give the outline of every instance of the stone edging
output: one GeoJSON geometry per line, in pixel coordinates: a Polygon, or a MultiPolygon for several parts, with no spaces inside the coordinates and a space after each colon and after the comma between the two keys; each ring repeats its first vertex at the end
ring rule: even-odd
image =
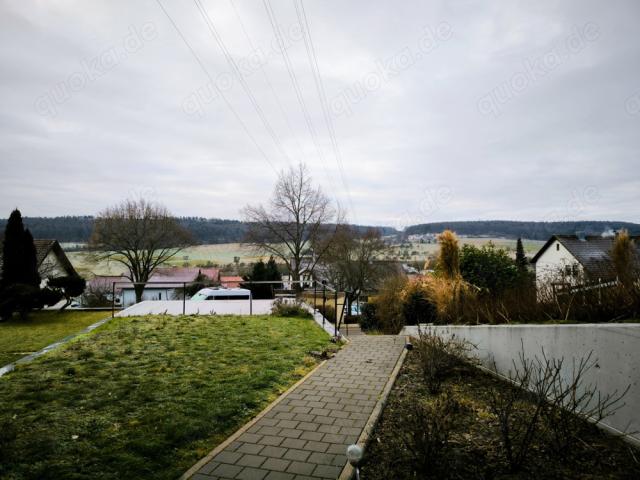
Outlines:
{"type": "Polygon", "coordinates": [[[29,362],[67,343],[78,336],[89,333],[99,327],[113,319],[109,316],[84,328],[84,329],[79,332],[70,335],[45,347],[38,351],[25,356],[0,368],[0,377],[14,370],[17,365],[29,362]]]}
{"type": "Polygon", "coordinates": [[[211,452],[201,459],[182,475],[178,480],[189,480],[196,472],[210,461],[219,453],[223,450],[231,443],[268,413],[286,397],[290,393],[301,384],[317,370],[328,361],[324,360],[288,389],[252,419],[241,427],[229,437],[212,450],[211,452]]]}
{"type": "MultiPolygon", "coordinates": [[[[359,437],[357,443],[364,448],[366,453],[366,445],[381,415],[383,409],[386,404],[388,397],[406,357],[408,351],[405,347],[400,355],[392,372],[362,432],[359,437]]],[[[355,475],[355,469],[351,464],[347,463],[337,480],[349,480],[355,475]]]]}

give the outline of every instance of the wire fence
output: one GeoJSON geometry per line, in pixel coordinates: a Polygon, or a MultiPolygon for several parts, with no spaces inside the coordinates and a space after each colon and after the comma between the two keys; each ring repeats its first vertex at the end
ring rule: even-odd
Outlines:
{"type": "Polygon", "coordinates": [[[333,324],[335,336],[345,324],[347,336],[349,325],[345,320],[352,313],[346,311],[349,306],[349,296],[347,291],[335,289],[326,282],[315,280],[294,280],[265,281],[237,280],[206,283],[201,281],[151,281],[147,282],[113,281],[110,286],[111,315],[115,318],[116,310],[125,309],[142,301],[182,301],[182,314],[186,314],[188,302],[194,301],[193,297],[197,296],[196,300],[218,302],[248,301],[250,315],[254,315],[254,300],[278,300],[284,302],[302,302],[313,309],[313,313],[322,315],[323,329],[326,321],[333,324]]]}

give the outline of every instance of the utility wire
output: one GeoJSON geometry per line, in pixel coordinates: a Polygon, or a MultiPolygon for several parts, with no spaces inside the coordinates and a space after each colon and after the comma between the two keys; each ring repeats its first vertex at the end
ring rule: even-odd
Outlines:
{"type": "Polygon", "coordinates": [[[318,64],[317,57],[311,34],[303,0],[293,0],[298,20],[301,26],[306,49],[316,88],[322,107],[325,124],[330,137],[332,146],[342,183],[346,192],[352,212],[356,216],[351,194],[345,173],[341,154],[329,108],[323,81],[318,64]]]}
{"type": "Polygon", "coordinates": [[[317,151],[320,162],[324,170],[330,185],[334,185],[327,169],[324,153],[319,143],[317,133],[310,115],[299,85],[297,78],[286,49],[282,35],[269,0],[263,0],[264,5],[286,66],[290,78],[299,104],[302,110],[305,121],[311,135],[314,144],[317,151]]]}
{"type": "Polygon", "coordinates": [[[162,0],[155,0],[168,19],[200,67],[225,103],[227,107],[232,113],[244,131],[251,140],[254,145],[262,155],[273,171],[277,174],[278,172],[266,153],[257,141],[253,134],[251,133],[246,124],[220,89],[200,58],[186,38],[176,23],[160,1],[162,0]]]}
{"type": "MultiPolygon", "coordinates": [[[[272,94],[281,113],[291,136],[295,141],[300,158],[303,158],[304,153],[298,138],[294,132],[289,118],[283,106],[279,96],[273,85],[269,76],[262,65],[259,69],[269,89],[272,94]]],[[[253,53],[257,51],[257,49],[253,41],[246,28],[239,11],[236,6],[234,0],[229,0],[245,37],[253,53]]]]}
{"type": "Polygon", "coordinates": [[[222,51],[228,63],[247,96],[268,133],[272,138],[281,155],[291,164],[291,159],[285,151],[279,137],[271,125],[257,101],[251,89],[245,80],[235,61],[229,52],[221,36],[211,18],[202,4],[200,0],[193,0],[197,7],[211,34],[222,51]]]}

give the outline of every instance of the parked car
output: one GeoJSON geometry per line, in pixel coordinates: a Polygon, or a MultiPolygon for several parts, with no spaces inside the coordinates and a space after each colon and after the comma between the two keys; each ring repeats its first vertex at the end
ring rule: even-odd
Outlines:
{"type": "Polygon", "coordinates": [[[251,294],[250,290],[241,288],[231,288],[216,287],[212,288],[205,288],[200,290],[190,298],[193,300],[198,301],[209,300],[249,300],[251,294]]]}

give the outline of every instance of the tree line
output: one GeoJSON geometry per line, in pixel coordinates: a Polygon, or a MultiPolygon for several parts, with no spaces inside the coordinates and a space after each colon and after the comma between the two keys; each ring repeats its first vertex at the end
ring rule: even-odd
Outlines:
{"type": "Polygon", "coordinates": [[[404,233],[408,235],[419,234],[438,234],[446,230],[454,231],[459,235],[516,238],[523,238],[533,240],[547,240],[552,235],[570,235],[580,233],[597,236],[610,231],[626,230],[632,235],[640,235],[640,224],[620,221],[556,221],[548,222],[488,220],[486,221],[461,221],[428,223],[407,227],[404,233]]]}
{"type": "MultiPolygon", "coordinates": [[[[57,217],[23,217],[24,224],[31,232],[34,238],[56,239],[60,242],[76,243],[88,243],[94,228],[95,216],[59,216],[57,217]]],[[[200,244],[238,243],[244,241],[251,223],[244,221],[214,218],[192,217],[177,217],[178,224],[189,232],[195,241],[200,244]]],[[[390,235],[399,233],[394,229],[389,227],[374,227],[380,230],[382,235],[390,235]]],[[[353,226],[361,233],[371,227],[363,226],[353,226]]],[[[0,222],[0,231],[4,230],[7,220],[3,218],[0,222]]]]}

